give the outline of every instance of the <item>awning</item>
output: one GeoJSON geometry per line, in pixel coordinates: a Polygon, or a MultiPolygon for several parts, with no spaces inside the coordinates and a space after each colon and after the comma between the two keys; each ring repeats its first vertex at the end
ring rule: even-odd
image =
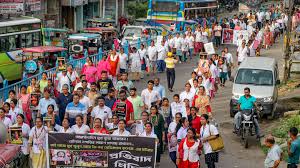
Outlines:
{"type": "Polygon", "coordinates": [[[86,41],[94,39],[100,38],[100,35],[98,34],[82,33],[78,34],[74,34],[70,35],[68,39],[73,40],[81,40],[86,41]]]}
{"type": "Polygon", "coordinates": [[[57,52],[66,51],[67,49],[65,48],[53,46],[41,46],[37,47],[25,48],[22,49],[24,53],[25,52],[40,53],[46,53],[57,52]]]}

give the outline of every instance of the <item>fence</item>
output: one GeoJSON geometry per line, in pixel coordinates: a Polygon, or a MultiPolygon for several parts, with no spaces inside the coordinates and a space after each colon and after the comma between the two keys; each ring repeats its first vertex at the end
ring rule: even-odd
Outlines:
{"type": "MultiPolygon", "coordinates": [[[[43,72],[46,72],[48,78],[53,80],[54,82],[55,76],[53,75],[57,73],[57,67],[55,67],[45,71],[41,72],[28,78],[26,78],[16,83],[9,85],[8,86],[8,81],[6,80],[3,81],[3,88],[0,89],[0,104],[2,104],[8,97],[8,92],[11,90],[15,90],[17,95],[19,94],[20,90],[20,89],[22,85],[29,86],[33,78],[37,78],[39,80],[41,79],[42,75],[43,72]]],[[[108,54],[108,51],[102,51],[102,48],[99,48],[98,54],[90,55],[89,56],[86,50],[84,53],[84,57],[80,59],[72,59],[72,57],[70,57],[69,62],[68,60],[67,65],[71,65],[76,69],[81,69],[85,63],[87,57],[91,58],[92,61],[97,64],[104,54],[108,54]]],[[[137,42],[133,43],[129,45],[128,41],[126,41],[122,47],[124,48],[124,51],[128,56],[129,52],[129,48],[131,47],[135,47],[140,50],[141,43],[145,44],[145,47],[149,46],[152,40],[157,40],[154,38],[149,37],[145,39],[138,39],[137,42]]]]}

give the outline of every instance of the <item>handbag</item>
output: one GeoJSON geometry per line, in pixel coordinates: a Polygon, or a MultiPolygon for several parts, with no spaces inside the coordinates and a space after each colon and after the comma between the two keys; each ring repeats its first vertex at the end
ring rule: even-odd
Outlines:
{"type": "MultiPolygon", "coordinates": [[[[216,152],[221,150],[224,149],[224,143],[222,137],[221,138],[220,133],[217,138],[210,140],[208,142],[210,145],[213,151],[216,152]]],[[[210,125],[209,126],[209,131],[211,137],[210,125]]]]}

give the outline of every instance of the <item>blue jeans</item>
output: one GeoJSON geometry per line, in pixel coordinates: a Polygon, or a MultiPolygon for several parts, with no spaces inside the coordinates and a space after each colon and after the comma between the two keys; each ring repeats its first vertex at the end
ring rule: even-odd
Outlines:
{"type": "Polygon", "coordinates": [[[194,48],[190,48],[189,51],[189,55],[190,59],[192,59],[194,48]]]}
{"type": "Polygon", "coordinates": [[[165,64],[164,60],[157,60],[157,71],[160,72],[164,72],[165,70],[165,64]]]}
{"type": "Polygon", "coordinates": [[[174,152],[169,152],[169,154],[170,158],[175,165],[176,165],[176,159],[177,159],[176,155],[176,151],[172,151],[174,152]]]}

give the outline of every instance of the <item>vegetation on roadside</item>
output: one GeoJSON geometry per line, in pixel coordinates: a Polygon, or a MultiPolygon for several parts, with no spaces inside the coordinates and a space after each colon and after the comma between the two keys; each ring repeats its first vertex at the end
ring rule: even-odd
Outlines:
{"type": "MultiPolygon", "coordinates": [[[[287,149],[287,144],[286,144],[288,137],[288,132],[291,127],[297,127],[300,131],[300,115],[294,115],[289,117],[288,117],[281,119],[280,119],[279,123],[281,123],[276,126],[277,127],[271,128],[270,132],[275,138],[277,144],[280,145],[283,152],[283,160],[287,161],[288,156],[287,149]]],[[[262,145],[261,144],[261,149],[266,155],[269,149],[266,146],[262,145]]]]}
{"type": "Polygon", "coordinates": [[[286,94],[295,89],[300,87],[300,80],[290,80],[285,84],[281,83],[279,86],[278,91],[279,96],[282,96],[286,94]]]}
{"type": "Polygon", "coordinates": [[[141,18],[146,18],[147,16],[147,12],[146,12],[148,9],[148,3],[146,2],[139,2],[135,1],[132,1],[128,2],[127,8],[128,14],[134,18],[134,19],[141,18]]]}

